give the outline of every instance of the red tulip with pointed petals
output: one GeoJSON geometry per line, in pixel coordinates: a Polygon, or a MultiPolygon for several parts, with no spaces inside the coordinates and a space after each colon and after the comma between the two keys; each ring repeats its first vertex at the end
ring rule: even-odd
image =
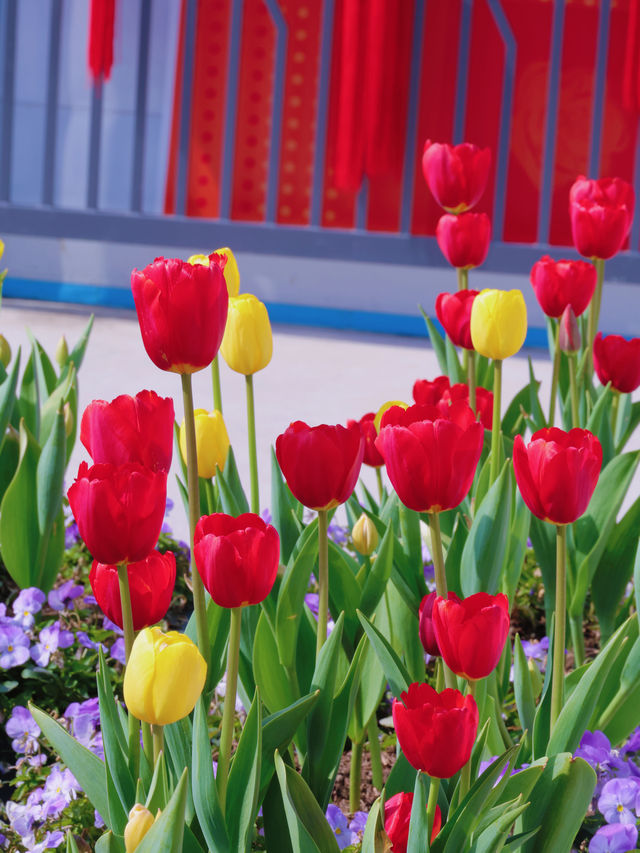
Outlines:
{"type": "Polygon", "coordinates": [[[586,261],[566,260],[554,261],[550,256],[545,256],[535,263],[530,274],[530,280],[540,307],[547,316],[558,319],[563,313],[567,306],[571,306],[576,316],[580,316],[587,308],[593,296],[597,280],[597,272],[594,265],[586,261]]]}
{"type": "Polygon", "coordinates": [[[629,183],[619,178],[604,178],[589,180],[580,175],[571,187],[569,199],[569,209],[574,246],[583,256],[591,258],[610,259],[621,249],[629,233],[632,224],[634,205],[634,191],[629,183]]]}
{"type": "MultiPolygon", "coordinates": [[[[385,831],[392,843],[391,853],[406,853],[407,849],[411,814],[413,803],[413,793],[400,792],[385,800],[384,813],[384,825],[385,831]]],[[[431,836],[432,843],[442,827],[442,816],[440,807],[436,805],[434,820],[431,836]]]]}
{"type": "Polygon", "coordinates": [[[480,291],[467,289],[458,291],[454,293],[443,292],[437,296],[435,306],[437,317],[454,345],[462,347],[468,350],[473,350],[470,331],[470,320],[473,301],[480,291]]]}
{"type": "Polygon", "coordinates": [[[375,446],[375,441],[378,435],[374,421],[376,413],[370,412],[364,415],[359,421],[347,420],[347,428],[351,427],[355,422],[359,425],[364,441],[364,450],[363,463],[372,467],[380,467],[384,465],[384,460],[375,446]]]}
{"type": "Polygon", "coordinates": [[[640,385],[640,338],[635,338],[628,340],[619,335],[609,335],[604,338],[600,331],[595,338],[593,348],[593,357],[594,367],[600,381],[605,386],[609,381],[614,389],[623,393],[629,393],[637,389],[640,385]]]}
{"type": "Polygon", "coordinates": [[[454,146],[449,144],[433,143],[427,139],[424,148],[422,163],[423,175],[430,190],[440,206],[453,213],[459,213],[472,207],[479,201],[486,187],[491,163],[491,151],[487,148],[482,149],[473,144],[465,143],[454,146]]]}

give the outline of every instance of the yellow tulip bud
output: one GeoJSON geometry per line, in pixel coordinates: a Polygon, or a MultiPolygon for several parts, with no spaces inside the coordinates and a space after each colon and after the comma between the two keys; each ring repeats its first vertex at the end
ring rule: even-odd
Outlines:
{"type": "MultiPolygon", "coordinates": [[[[226,463],[230,442],[222,414],[217,410],[208,413],[205,409],[196,409],[194,413],[196,437],[196,448],[199,477],[208,479],[216,475],[216,469],[223,470],[226,463]]],[[[185,421],[183,420],[180,427],[179,436],[179,446],[183,460],[186,465],[187,455],[185,421]]]]}
{"type": "Polygon", "coordinates": [[[164,634],[158,627],[144,628],[134,641],[124,679],[124,697],[127,707],[135,717],[152,725],[164,726],[186,717],[193,709],[205,684],[207,665],[195,644],[184,634],[173,631],[164,634]]]}
{"type": "Polygon", "coordinates": [[[389,409],[395,406],[399,406],[406,410],[410,406],[406,403],[401,401],[387,401],[379,408],[375,416],[374,420],[374,424],[377,432],[379,433],[380,429],[381,420],[385,412],[389,409]]]}
{"type": "Polygon", "coordinates": [[[69,402],[66,402],[63,407],[63,411],[65,432],[67,438],[71,436],[73,430],[74,424],[74,416],[72,408],[69,402]]]}
{"type": "Polygon", "coordinates": [[[130,811],[127,824],[124,831],[124,837],[126,853],[133,853],[141,842],[143,838],[155,822],[153,815],[146,807],[137,802],[130,811]]]}
{"type": "MultiPolygon", "coordinates": [[[[214,254],[223,256],[227,259],[223,272],[228,293],[230,297],[238,295],[240,286],[240,279],[238,265],[232,250],[227,247],[215,249],[214,254]]],[[[194,254],[188,258],[188,263],[193,264],[209,265],[210,261],[209,256],[204,254],[194,254]]]]}
{"type": "Polygon", "coordinates": [[[69,355],[68,345],[64,334],[60,339],[57,345],[55,352],[55,357],[56,361],[61,368],[65,365],[68,359],[69,355]]]}
{"type": "Polygon", "coordinates": [[[523,293],[519,290],[504,291],[493,289],[485,289],[474,299],[471,312],[470,327],[471,337],[474,349],[482,355],[495,360],[502,360],[511,356],[519,351],[525,340],[527,328],[527,313],[523,293]]]}
{"type": "Polygon", "coordinates": [[[253,374],[267,366],[271,360],[273,347],[271,327],[266,307],[258,298],[251,294],[242,294],[229,299],[229,307],[226,327],[220,350],[221,354],[231,369],[245,375],[253,374]]]}
{"type": "Polygon", "coordinates": [[[239,295],[240,286],[240,275],[236,259],[231,249],[227,247],[223,247],[215,250],[215,254],[226,256],[226,263],[224,269],[224,275],[228,293],[230,297],[239,295]]]}
{"type": "Polygon", "coordinates": [[[362,513],[352,530],[352,539],[354,547],[358,553],[364,556],[368,556],[372,554],[378,545],[379,537],[376,526],[366,513],[362,513]]]}
{"type": "Polygon", "coordinates": [[[4,336],[0,334],[0,363],[6,368],[7,368],[11,360],[12,353],[11,348],[8,342],[4,336]]]}
{"type": "Polygon", "coordinates": [[[0,260],[4,254],[5,246],[4,242],[0,239],[0,260]]]}

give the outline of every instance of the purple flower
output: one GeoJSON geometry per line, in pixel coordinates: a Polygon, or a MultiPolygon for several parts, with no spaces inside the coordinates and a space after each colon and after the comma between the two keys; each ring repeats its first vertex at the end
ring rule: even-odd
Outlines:
{"type": "Polygon", "coordinates": [[[537,664],[540,672],[544,673],[546,668],[546,662],[549,646],[549,638],[545,636],[540,641],[536,640],[531,641],[523,640],[522,646],[525,656],[528,660],[534,660],[537,664]]]}
{"type": "Polygon", "coordinates": [[[12,740],[12,748],[16,753],[35,754],[38,750],[39,744],[37,739],[40,733],[40,729],[27,708],[23,706],[15,706],[5,727],[5,731],[12,740]]]}
{"type": "Polygon", "coordinates": [[[636,818],[634,811],[640,788],[637,781],[632,778],[621,778],[608,780],[603,788],[598,801],[598,809],[604,816],[607,823],[635,824],[636,818]]]}
{"type": "Polygon", "coordinates": [[[35,643],[31,650],[31,657],[40,667],[46,667],[50,661],[51,655],[59,649],[67,648],[72,645],[74,641],[74,637],[72,633],[63,629],[58,621],[53,624],[41,630],[39,636],[39,642],[35,643]]]}
{"type": "Polygon", "coordinates": [[[26,629],[30,628],[34,625],[35,619],[34,614],[40,611],[45,600],[45,595],[42,591],[35,587],[30,587],[21,591],[14,601],[12,607],[14,615],[14,621],[26,629]]]}
{"type": "Polygon", "coordinates": [[[327,820],[336,837],[339,849],[343,850],[358,840],[357,836],[354,837],[349,827],[347,818],[336,805],[331,804],[327,807],[326,816],[327,820]]]}
{"type": "Polygon", "coordinates": [[[266,508],[261,511],[260,515],[263,520],[268,524],[272,524],[272,514],[268,508],[266,508]]]}
{"type": "Polygon", "coordinates": [[[352,820],[349,825],[350,832],[357,834],[361,838],[366,826],[368,815],[366,812],[360,811],[356,811],[352,820]]]}
{"type": "MultiPolygon", "coordinates": [[[[313,614],[316,620],[318,620],[319,606],[319,595],[316,593],[307,593],[304,600],[312,614],[313,614]]],[[[327,628],[327,636],[329,636],[335,625],[331,617],[330,613],[328,613],[327,628]]]]}
{"type": "Polygon", "coordinates": [[[592,838],[588,849],[590,853],[625,853],[636,848],[638,836],[638,830],[634,824],[623,824],[617,823],[604,826],[599,829],[592,838]]]}
{"type": "Polygon", "coordinates": [[[94,824],[96,828],[101,828],[105,827],[105,823],[101,816],[97,810],[94,810],[94,824]]]}
{"type": "Polygon", "coordinates": [[[117,624],[113,622],[105,615],[103,617],[103,627],[105,630],[109,630],[119,635],[123,635],[123,631],[117,624]]]}
{"type": "Polygon", "coordinates": [[[331,522],[328,526],[327,531],[328,537],[334,542],[339,545],[343,545],[348,541],[349,533],[348,529],[335,522],[331,522]]]}
{"type": "Polygon", "coordinates": [[[630,752],[636,752],[640,751],[640,726],[634,730],[625,744],[620,751],[623,756],[630,752]]]}
{"type": "MultiPolygon", "coordinates": [[[[424,562],[423,568],[423,572],[426,585],[429,591],[433,591],[435,588],[435,568],[430,556],[429,554],[428,558],[428,562],[424,562]]],[[[424,545],[423,547],[423,559],[424,557],[424,545]]]]}
{"type": "Polygon", "coordinates": [[[84,587],[81,585],[74,584],[73,580],[68,580],[61,585],[50,592],[48,596],[48,602],[50,607],[58,612],[66,609],[72,609],[74,600],[80,597],[84,591],[84,587]]]}
{"type": "Polygon", "coordinates": [[[104,644],[95,642],[91,640],[86,631],[76,631],[76,639],[81,646],[90,650],[97,652],[99,648],[102,648],[103,652],[107,652],[107,648],[104,644]]]}
{"type": "Polygon", "coordinates": [[[119,637],[119,638],[115,640],[110,649],[110,654],[112,658],[124,665],[126,661],[125,643],[123,637],[119,637]]]}
{"type": "Polygon", "coordinates": [[[90,606],[97,606],[97,601],[95,597],[91,594],[87,594],[86,596],[85,594],[84,601],[85,605],[90,606]]]}
{"type": "Polygon", "coordinates": [[[582,737],[580,744],[573,757],[580,757],[589,763],[596,772],[608,767],[612,757],[611,744],[609,740],[603,732],[597,730],[593,732],[586,731],[582,737]]]}
{"type": "Polygon", "coordinates": [[[80,536],[78,527],[75,521],[76,520],[72,520],[65,529],[65,549],[70,549],[80,540],[80,536]]]}
{"type": "Polygon", "coordinates": [[[0,668],[6,669],[23,664],[29,659],[29,649],[30,641],[28,637],[19,625],[6,624],[0,625],[0,668]]]}
{"type": "MultiPolygon", "coordinates": [[[[39,820],[39,810],[33,807],[29,802],[22,804],[10,800],[5,803],[5,809],[9,824],[12,830],[21,836],[27,836],[31,831],[34,821],[39,820]]],[[[31,794],[28,799],[31,799],[31,794]]]]}

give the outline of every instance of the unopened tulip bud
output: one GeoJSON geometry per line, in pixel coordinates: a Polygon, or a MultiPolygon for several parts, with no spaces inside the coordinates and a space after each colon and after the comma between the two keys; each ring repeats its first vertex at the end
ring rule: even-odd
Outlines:
{"type": "MultiPolygon", "coordinates": [[[[224,470],[230,445],[229,438],[221,411],[216,410],[209,412],[203,409],[196,409],[194,413],[196,438],[196,451],[199,477],[209,479],[215,475],[217,470],[224,470]]],[[[182,457],[186,465],[187,453],[185,421],[183,419],[179,433],[179,445],[182,457]]]]}
{"type": "Polygon", "coordinates": [[[55,357],[56,361],[61,368],[65,365],[68,359],[69,355],[68,345],[64,334],[60,339],[57,345],[55,352],[55,357]]]}
{"type": "Polygon", "coordinates": [[[271,360],[273,347],[271,326],[266,306],[254,295],[246,293],[236,296],[230,297],[227,322],[220,352],[231,369],[246,376],[256,373],[266,367],[271,360]]]}
{"type": "Polygon", "coordinates": [[[126,853],[133,853],[141,842],[146,834],[154,824],[154,818],[151,812],[143,805],[136,803],[130,811],[128,821],[124,831],[124,837],[126,853]]]}
{"type": "Polygon", "coordinates": [[[69,402],[64,404],[63,411],[65,432],[67,439],[71,436],[74,426],[75,420],[72,408],[69,402]]]}
{"type": "Polygon", "coordinates": [[[533,697],[536,701],[542,692],[543,683],[539,668],[534,660],[530,658],[527,662],[530,675],[533,697]]]}
{"type": "Polygon", "coordinates": [[[373,522],[366,513],[362,513],[352,530],[352,539],[354,547],[358,553],[364,556],[369,556],[373,553],[377,546],[379,541],[379,536],[376,528],[373,522]]]}
{"type": "Polygon", "coordinates": [[[11,348],[8,342],[4,336],[0,334],[0,363],[6,368],[7,368],[11,360],[12,353],[11,348]]]}
{"type": "Polygon", "coordinates": [[[573,353],[578,352],[581,346],[581,336],[576,316],[571,305],[567,305],[560,319],[558,339],[558,345],[561,350],[567,353],[573,353]]]}

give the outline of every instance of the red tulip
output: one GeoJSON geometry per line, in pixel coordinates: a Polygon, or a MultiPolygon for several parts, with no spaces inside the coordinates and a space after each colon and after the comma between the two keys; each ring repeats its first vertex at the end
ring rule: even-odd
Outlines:
{"type": "Polygon", "coordinates": [[[482,449],[484,430],[467,404],[456,402],[449,405],[443,402],[435,406],[412,406],[405,410],[395,406],[385,413],[376,445],[385,460],[387,473],[401,501],[408,507],[419,512],[437,512],[457,507],[470,489],[482,449]]]}
{"type": "Polygon", "coordinates": [[[355,422],[359,425],[364,441],[364,450],[363,463],[376,468],[384,465],[384,461],[375,446],[375,441],[378,434],[374,422],[375,416],[375,412],[369,412],[362,417],[359,421],[347,420],[347,428],[350,428],[355,422]]]}
{"type": "Polygon", "coordinates": [[[432,381],[424,379],[416,381],[413,386],[413,399],[417,405],[424,405],[435,406],[442,398],[445,392],[450,386],[450,382],[448,376],[440,376],[432,381]]]}
{"type": "Polygon", "coordinates": [[[438,244],[447,261],[456,268],[469,269],[481,265],[487,257],[491,235],[491,223],[489,217],[484,213],[472,213],[468,212],[459,215],[445,214],[439,220],[436,230],[436,236],[438,244]]]}
{"type": "Polygon", "coordinates": [[[161,398],[154,391],[143,390],[134,397],[127,395],[118,396],[111,403],[101,400],[94,400],[88,405],[83,414],[81,424],[80,439],[95,463],[106,463],[116,465],[136,463],[153,470],[169,471],[172,456],[174,419],[174,408],[172,398],[161,398]]]}
{"type": "Polygon", "coordinates": [[[437,597],[437,592],[433,591],[423,597],[419,610],[419,634],[421,642],[426,653],[433,657],[440,656],[440,652],[436,638],[433,623],[433,611],[434,603],[437,597]]]}
{"type": "MultiPolygon", "coordinates": [[[[406,853],[407,849],[411,814],[413,802],[413,793],[400,792],[385,800],[384,813],[384,825],[385,831],[392,843],[391,853],[406,853]]],[[[432,843],[442,827],[442,816],[440,807],[436,805],[434,820],[431,836],[432,843]]]]}
{"type": "Polygon", "coordinates": [[[142,271],[132,270],[131,284],[145,350],[155,365],[161,369],[183,374],[193,373],[209,365],[218,352],[225,328],[228,306],[228,294],[222,269],[216,262],[208,265],[192,264],[176,259],[158,258],[142,271]]]}
{"type": "Polygon", "coordinates": [[[448,600],[438,596],[433,607],[433,628],[444,661],[453,672],[469,680],[477,680],[488,676],[496,667],[499,661],[508,635],[510,623],[508,598],[503,594],[492,596],[482,591],[461,600],[454,592],[448,592],[448,600]]]}
{"type": "Polygon", "coordinates": [[[600,381],[604,386],[610,381],[613,388],[624,393],[630,393],[640,386],[640,338],[635,338],[628,340],[618,335],[610,335],[603,337],[602,333],[598,333],[594,341],[593,352],[594,367],[600,381]]]}
{"type": "Polygon", "coordinates": [[[454,345],[462,347],[468,350],[474,350],[470,333],[470,318],[473,301],[480,291],[466,289],[458,291],[452,294],[444,292],[439,294],[435,302],[436,315],[454,345]]]}
{"type": "Polygon", "coordinates": [[[573,240],[578,251],[585,257],[607,259],[616,254],[622,247],[629,233],[633,217],[634,201],[634,191],[629,183],[619,178],[603,178],[595,180],[589,180],[580,175],[571,187],[569,199],[569,208],[573,240]]]}
{"type": "Polygon", "coordinates": [[[513,461],[516,480],[524,501],[536,517],[555,524],[571,524],[585,512],[597,483],[602,463],[602,448],[598,439],[589,431],[575,428],[567,433],[557,428],[541,429],[534,434],[527,446],[520,435],[515,437],[513,452],[513,461]]]}
{"type": "Polygon", "coordinates": [[[221,513],[201,517],[196,526],[194,541],[194,552],[196,565],[206,588],[215,602],[220,606],[229,608],[260,603],[267,597],[275,581],[279,562],[280,542],[277,530],[256,514],[246,513],[235,518],[221,513]]]}
{"type": "Polygon", "coordinates": [[[399,744],[409,763],[416,769],[436,778],[449,778],[456,774],[469,760],[477,732],[479,716],[477,705],[472,695],[463,696],[460,691],[448,688],[439,693],[426,683],[412,683],[407,692],[401,693],[401,701],[394,701],[392,711],[394,725],[399,744]]]}
{"type": "Polygon", "coordinates": [[[558,331],[558,346],[561,351],[569,353],[576,353],[580,350],[581,344],[581,336],[579,327],[576,316],[570,304],[565,309],[560,319],[558,331]]]}
{"type": "MultiPolygon", "coordinates": [[[[171,603],[176,577],[176,563],[174,554],[168,550],[164,555],[154,549],[145,559],[127,565],[134,631],[140,630],[159,622],[165,615],[171,603]]],[[[123,629],[123,624],[117,565],[106,565],[94,560],[89,577],[90,584],[99,606],[109,619],[123,629]]]]}
{"type": "Polygon", "coordinates": [[[597,273],[594,265],[586,261],[559,260],[555,262],[550,256],[543,256],[533,267],[530,274],[530,280],[535,292],[536,297],[544,313],[553,318],[559,318],[570,304],[576,316],[580,316],[588,307],[596,287],[597,273]]]}
{"type": "Polygon", "coordinates": [[[154,548],[158,540],[165,512],[167,474],[163,471],[153,471],[138,464],[129,463],[124,465],[96,464],[90,468],[85,461],[79,467],[77,478],[68,491],[68,499],[81,536],[90,552],[97,561],[107,564],[130,563],[144,559],[154,548]]]}
{"type": "MultiPolygon", "coordinates": [[[[485,429],[491,430],[493,421],[493,393],[480,386],[476,386],[476,415],[485,429]]],[[[460,401],[469,405],[469,386],[465,383],[456,383],[444,392],[442,399],[445,402],[452,402],[460,401]]]]}
{"type": "Polygon", "coordinates": [[[423,173],[427,184],[437,202],[444,208],[453,213],[459,213],[472,207],[479,201],[486,187],[491,161],[490,148],[481,149],[472,144],[466,143],[455,146],[447,144],[433,143],[427,139],[424,148],[422,163],[423,173]]]}
{"type": "Polygon", "coordinates": [[[359,475],[364,453],[364,441],[358,423],[354,422],[348,427],[323,425],[312,427],[301,421],[295,421],[276,439],[276,456],[285,479],[294,496],[304,505],[313,510],[330,509],[346,501],[354,490],[359,475]]]}

